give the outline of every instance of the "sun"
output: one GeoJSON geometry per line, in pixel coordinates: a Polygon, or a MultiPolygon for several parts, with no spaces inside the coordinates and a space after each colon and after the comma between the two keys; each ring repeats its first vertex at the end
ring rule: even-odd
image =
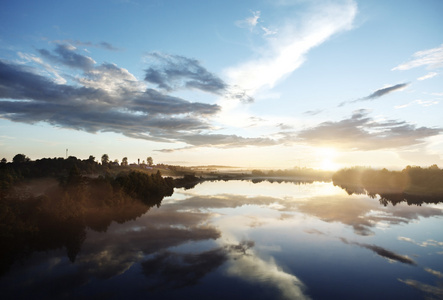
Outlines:
{"type": "Polygon", "coordinates": [[[317,154],[319,158],[320,163],[319,167],[323,170],[331,171],[335,171],[339,169],[340,165],[335,162],[334,159],[338,155],[337,151],[333,148],[320,148],[317,150],[317,154]]]}

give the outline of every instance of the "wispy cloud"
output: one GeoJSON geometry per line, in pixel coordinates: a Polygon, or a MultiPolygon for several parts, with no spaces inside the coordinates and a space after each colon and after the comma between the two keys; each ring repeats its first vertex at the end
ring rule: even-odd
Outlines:
{"type": "Polygon", "coordinates": [[[75,46],[79,46],[90,47],[99,48],[112,51],[120,51],[121,49],[115,46],[108,42],[102,41],[98,43],[94,43],[89,41],[84,41],[67,39],[65,40],[59,40],[53,41],[54,43],[61,44],[70,44],[75,46]]]}
{"type": "Polygon", "coordinates": [[[432,78],[438,75],[438,73],[436,72],[431,72],[421,77],[417,78],[417,80],[421,81],[432,78]]]}
{"type": "Polygon", "coordinates": [[[251,30],[253,30],[257,25],[259,21],[261,13],[260,11],[252,11],[252,16],[242,20],[237,21],[235,24],[239,27],[244,28],[248,28],[251,30]]]}
{"type": "Polygon", "coordinates": [[[267,37],[265,36],[272,36],[277,34],[278,32],[277,30],[273,30],[269,28],[262,26],[261,25],[261,29],[263,30],[263,33],[264,31],[263,36],[267,37]]]}
{"type": "Polygon", "coordinates": [[[312,110],[306,111],[302,114],[313,116],[317,115],[323,112],[325,110],[323,109],[315,109],[317,110],[312,110]]]}
{"type": "Polygon", "coordinates": [[[395,109],[400,109],[408,107],[414,105],[420,105],[426,107],[434,105],[439,104],[439,101],[427,100],[429,101],[419,100],[415,100],[413,101],[403,105],[394,106],[395,109]]]}
{"type": "Polygon", "coordinates": [[[350,118],[335,122],[330,121],[322,123],[315,127],[303,130],[298,133],[298,138],[302,141],[314,145],[332,146],[352,150],[372,150],[385,149],[410,146],[423,143],[423,139],[437,135],[443,130],[440,128],[416,127],[415,125],[407,123],[403,121],[390,120],[384,121],[376,121],[368,116],[368,111],[364,110],[360,110],[355,112],[350,118]]]}
{"type": "Polygon", "coordinates": [[[417,52],[413,54],[413,59],[407,62],[401,64],[393,68],[392,70],[407,70],[418,67],[425,66],[431,69],[434,69],[443,67],[443,44],[438,47],[430,49],[417,52]]]}
{"type": "Polygon", "coordinates": [[[357,7],[355,3],[349,1],[342,5],[338,4],[325,4],[315,8],[314,13],[304,16],[300,19],[287,19],[285,28],[278,28],[278,33],[273,35],[273,39],[268,39],[266,47],[266,51],[261,51],[262,55],[257,59],[250,60],[235,67],[229,68],[226,72],[230,80],[230,84],[237,85],[247,91],[250,95],[254,95],[259,89],[266,88],[272,88],[278,81],[291,73],[301,65],[305,61],[307,53],[313,48],[321,44],[336,33],[350,29],[355,16],[357,12],[357,7]]]}
{"type": "Polygon", "coordinates": [[[393,86],[390,86],[380,89],[377,90],[368,96],[361,99],[364,101],[365,100],[371,100],[383,96],[392,92],[404,89],[408,84],[409,83],[400,83],[402,84],[397,84],[393,86]]]}
{"type": "Polygon", "coordinates": [[[339,104],[339,108],[345,105],[364,101],[371,101],[377,98],[379,98],[395,91],[399,91],[404,89],[410,84],[408,83],[400,83],[402,84],[397,84],[395,85],[382,88],[375,91],[369,95],[365,97],[350,101],[346,101],[339,104]]]}

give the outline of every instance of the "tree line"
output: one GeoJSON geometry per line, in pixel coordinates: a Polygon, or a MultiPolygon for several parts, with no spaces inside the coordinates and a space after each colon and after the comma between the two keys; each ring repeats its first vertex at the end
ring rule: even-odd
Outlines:
{"type": "Polygon", "coordinates": [[[418,166],[408,166],[400,171],[390,171],[386,169],[376,170],[371,168],[361,167],[348,168],[337,171],[332,177],[334,185],[339,186],[344,189],[350,194],[367,194],[374,198],[377,194],[381,196],[381,202],[386,205],[387,201],[395,204],[406,200],[409,204],[432,203],[438,203],[443,201],[443,170],[436,165],[433,165],[427,168],[423,168],[418,166]]]}
{"type": "Polygon", "coordinates": [[[169,177],[162,177],[160,171],[150,174],[130,170],[113,175],[108,173],[95,177],[84,176],[80,170],[91,170],[88,161],[49,159],[36,163],[29,160],[1,165],[0,174],[14,174],[30,180],[20,180],[18,188],[12,187],[4,191],[0,200],[0,239],[4,246],[0,248],[0,276],[5,273],[15,261],[36,251],[56,249],[62,247],[66,249],[67,255],[71,261],[75,261],[85,238],[87,228],[104,233],[113,221],[121,223],[138,218],[147,212],[150,208],[155,206],[159,207],[163,198],[172,195],[174,187],[174,180],[169,177]],[[55,177],[49,178],[46,174],[44,179],[39,178],[40,172],[55,170],[58,166],[64,171],[71,167],[58,181],[55,177]],[[46,185],[43,193],[26,193],[26,186],[34,182],[33,180],[39,180],[39,185],[46,185]],[[35,170],[43,165],[46,170],[35,170]]]}

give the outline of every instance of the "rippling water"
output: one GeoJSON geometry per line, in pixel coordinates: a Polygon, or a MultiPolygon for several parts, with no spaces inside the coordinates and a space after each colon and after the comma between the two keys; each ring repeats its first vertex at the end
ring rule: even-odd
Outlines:
{"type": "Polygon", "coordinates": [[[394,205],[363,195],[351,195],[329,183],[315,183],[305,184],[238,181],[203,182],[190,190],[177,189],[172,197],[164,198],[159,207],[136,206],[125,210],[125,218],[118,218],[118,211],[113,211],[109,223],[101,224],[105,212],[95,211],[96,222],[85,227],[83,231],[63,228],[63,234],[50,234],[44,241],[18,256],[2,262],[5,270],[0,278],[0,289],[7,298],[27,297],[31,298],[180,299],[417,299],[425,298],[442,299],[443,292],[443,204],[427,204],[408,206],[405,202],[394,205]]]}

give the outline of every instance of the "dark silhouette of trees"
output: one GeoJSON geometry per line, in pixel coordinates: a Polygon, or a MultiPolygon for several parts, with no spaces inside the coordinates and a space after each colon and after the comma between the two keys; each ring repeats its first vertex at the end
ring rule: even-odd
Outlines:
{"type": "Polygon", "coordinates": [[[101,161],[102,165],[107,165],[109,162],[109,156],[107,154],[103,154],[101,158],[101,161]]]}
{"type": "Polygon", "coordinates": [[[148,166],[152,167],[153,165],[153,161],[152,157],[147,157],[147,161],[146,161],[148,165],[148,166]]]}
{"type": "Polygon", "coordinates": [[[128,159],[129,158],[125,157],[122,159],[121,166],[128,166],[128,159]]]}
{"type": "Polygon", "coordinates": [[[428,168],[414,167],[408,166],[401,171],[388,171],[387,169],[377,170],[369,168],[357,167],[339,170],[333,176],[333,184],[344,189],[350,194],[367,194],[372,197],[381,196],[380,202],[385,205],[389,202],[395,204],[404,201],[409,204],[434,203],[443,202],[443,170],[439,169],[437,165],[433,165],[428,168]]]}
{"type": "Polygon", "coordinates": [[[30,161],[29,157],[28,157],[23,154],[18,154],[13,157],[13,163],[24,163],[30,161]]]}
{"type": "Polygon", "coordinates": [[[17,164],[0,164],[0,184],[2,196],[0,203],[0,237],[4,246],[0,247],[0,276],[5,273],[16,260],[31,254],[35,251],[41,251],[61,248],[65,248],[68,258],[74,262],[86,236],[86,228],[99,231],[106,231],[113,221],[120,223],[135,219],[146,213],[153,206],[160,206],[163,197],[172,195],[174,186],[173,178],[163,178],[160,172],[150,174],[135,172],[121,173],[115,177],[108,175],[95,178],[86,177],[81,174],[91,166],[91,160],[79,160],[73,156],[66,159],[45,159],[17,164]],[[26,178],[38,177],[45,172],[52,172],[57,168],[68,175],[59,184],[46,190],[43,195],[37,196],[8,192],[13,184],[21,179],[22,165],[28,165],[29,171],[26,178]]]}

